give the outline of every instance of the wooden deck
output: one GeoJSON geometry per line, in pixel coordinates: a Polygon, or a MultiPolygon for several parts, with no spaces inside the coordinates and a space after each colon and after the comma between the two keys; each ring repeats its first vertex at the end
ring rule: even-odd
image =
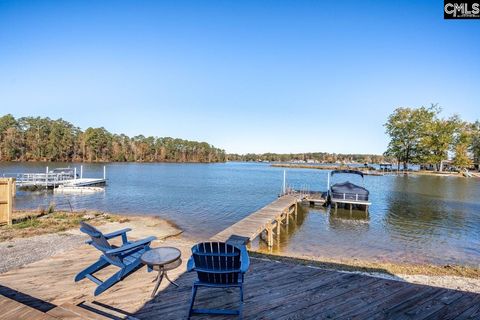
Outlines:
{"type": "MultiPolygon", "coordinates": [[[[280,262],[256,258],[252,258],[251,268],[246,275],[244,313],[244,319],[480,319],[480,294],[470,293],[377,278],[356,274],[325,270],[288,262],[280,262]]],[[[192,243],[184,240],[172,239],[155,245],[174,245],[182,249],[183,265],[168,274],[181,286],[178,288],[163,282],[156,297],[150,300],[155,274],[146,272],[144,267],[98,297],[93,297],[93,284],[89,281],[73,282],[73,277],[80,269],[93,261],[98,255],[96,250],[86,246],[29,265],[0,275],[0,294],[29,306],[57,319],[120,319],[124,318],[153,319],[186,319],[192,284],[196,276],[194,273],[186,273],[186,263],[192,243]],[[77,317],[67,317],[66,310],[76,310],[77,317]],[[81,307],[95,313],[95,317],[87,312],[79,312],[81,307]]],[[[202,288],[198,293],[196,307],[235,307],[238,303],[238,292],[234,290],[210,289],[202,288]]],[[[0,319],[33,319],[9,312],[7,318],[0,303],[0,319]]],[[[196,316],[191,319],[208,319],[204,316],[196,316]]],[[[215,319],[235,319],[221,316],[215,319]]],[[[27,315],[37,314],[29,309],[27,315]]]]}
{"type": "MultiPolygon", "coordinates": [[[[323,270],[305,266],[252,259],[252,266],[250,272],[246,274],[244,315],[246,319],[480,319],[480,295],[383,279],[354,274],[323,270]]],[[[176,281],[180,284],[180,288],[169,287],[135,313],[134,316],[144,320],[159,315],[164,319],[180,319],[185,317],[190,296],[190,285],[195,279],[195,274],[184,274],[176,281]]],[[[198,305],[219,308],[238,306],[238,292],[210,289],[199,293],[197,300],[198,305]]],[[[209,317],[194,317],[202,320],[209,317]]],[[[217,319],[233,319],[226,317],[220,317],[217,319]]]]}
{"type": "Polygon", "coordinates": [[[218,241],[225,241],[232,235],[247,237],[252,241],[253,240],[264,232],[266,232],[266,239],[269,246],[273,246],[273,238],[274,228],[276,233],[278,235],[280,231],[280,225],[283,223],[289,223],[289,219],[291,215],[295,216],[297,213],[297,206],[300,199],[294,195],[284,195],[257,211],[253,213],[212,237],[211,240],[218,241]]]}

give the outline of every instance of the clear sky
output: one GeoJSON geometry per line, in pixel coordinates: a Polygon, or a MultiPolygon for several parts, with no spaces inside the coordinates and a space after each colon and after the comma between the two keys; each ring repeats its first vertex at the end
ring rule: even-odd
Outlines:
{"type": "Polygon", "coordinates": [[[308,1],[43,1],[0,1],[0,114],[12,113],[16,117],[31,115],[66,119],[82,128],[103,126],[111,132],[175,137],[206,141],[229,152],[296,152],[321,151],[345,153],[383,153],[388,141],[382,125],[394,108],[401,106],[418,106],[440,103],[446,115],[457,113],[468,122],[480,118],[480,21],[443,20],[443,1],[344,1],[338,2],[308,1]]]}

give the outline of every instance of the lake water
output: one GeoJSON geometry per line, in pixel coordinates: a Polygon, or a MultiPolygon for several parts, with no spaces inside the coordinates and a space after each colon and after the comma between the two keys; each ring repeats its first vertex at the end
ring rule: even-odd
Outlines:
{"type": "MultiPolygon", "coordinates": [[[[275,246],[274,251],[339,258],[352,258],[380,261],[446,264],[460,264],[478,267],[480,263],[480,179],[452,177],[412,176],[366,176],[364,185],[370,190],[372,205],[368,216],[363,213],[338,210],[336,214],[322,208],[306,208],[295,224],[290,224],[289,229],[275,246]]],[[[58,208],[68,209],[70,205],[75,209],[95,209],[118,213],[156,215],[173,221],[189,234],[206,239],[274,200],[281,189],[284,169],[271,167],[267,164],[248,163],[196,164],[162,164],[113,163],[106,165],[108,182],[105,192],[85,195],[61,195],[50,192],[18,192],[15,204],[16,209],[46,207],[53,201],[58,208]]],[[[307,169],[291,169],[286,171],[288,184],[297,188],[306,187],[312,190],[326,190],[327,171],[307,169]]],[[[0,174],[24,172],[45,172],[45,163],[0,163],[0,174]]],[[[83,164],[84,177],[101,177],[103,173],[103,164],[83,164]]],[[[64,167],[69,165],[49,163],[49,168],[64,167]]],[[[78,168],[80,164],[69,164],[78,168]]]]}

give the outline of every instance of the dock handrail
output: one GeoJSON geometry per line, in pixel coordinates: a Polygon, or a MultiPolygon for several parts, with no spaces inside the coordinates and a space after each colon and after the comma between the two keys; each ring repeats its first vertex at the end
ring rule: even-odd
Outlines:
{"type": "Polygon", "coordinates": [[[16,176],[17,185],[19,186],[32,184],[33,185],[44,185],[48,186],[52,185],[56,186],[60,182],[74,179],[71,174],[61,173],[23,173],[16,176]]]}
{"type": "Polygon", "coordinates": [[[55,188],[61,185],[74,185],[83,186],[99,184],[106,184],[106,167],[103,168],[103,178],[83,178],[83,166],[80,166],[80,178],[77,177],[77,168],[60,168],[49,171],[47,166],[46,168],[46,172],[42,173],[0,173],[4,177],[8,177],[15,178],[17,186],[26,188],[35,187],[55,188]]]}

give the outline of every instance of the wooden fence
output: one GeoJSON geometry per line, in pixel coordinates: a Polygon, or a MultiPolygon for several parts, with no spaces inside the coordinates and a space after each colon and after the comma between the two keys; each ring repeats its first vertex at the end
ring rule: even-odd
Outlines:
{"type": "Polygon", "coordinates": [[[11,225],[12,221],[12,214],[13,200],[15,189],[15,180],[12,178],[0,178],[0,224],[6,224],[11,225]]]}

